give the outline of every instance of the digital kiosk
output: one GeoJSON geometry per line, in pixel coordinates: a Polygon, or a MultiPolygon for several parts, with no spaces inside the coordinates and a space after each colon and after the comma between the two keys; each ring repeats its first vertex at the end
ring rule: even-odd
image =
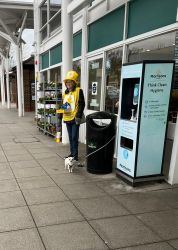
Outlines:
{"type": "Polygon", "coordinates": [[[158,180],[163,179],[163,161],[165,141],[170,96],[172,81],[174,66],[174,61],[145,61],[135,64],[126,64],[122,66],[121,81],[120,106],[118,141],[118,152],[117,159],[116,174],[120,176],[134,186],[137,183],[150,180],[158,180]]]}

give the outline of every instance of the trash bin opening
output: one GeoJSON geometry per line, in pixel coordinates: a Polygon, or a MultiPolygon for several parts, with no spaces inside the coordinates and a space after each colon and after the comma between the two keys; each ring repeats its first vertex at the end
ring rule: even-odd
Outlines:
{"type": "Polygon", "coordinates": [[[90,122],[91,126],[95,128],[101,129],[102,128],[107,128],[110,124],[112,120],[110,119],[91,119],[90,122]]]}

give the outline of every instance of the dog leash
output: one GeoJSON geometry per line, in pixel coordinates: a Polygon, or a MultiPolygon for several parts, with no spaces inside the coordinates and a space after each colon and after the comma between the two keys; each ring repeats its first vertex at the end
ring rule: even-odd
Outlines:
{"type": "MultiPolygon", "coordinates": [[[[81,157],[85,159],[99,151],[108,145],[116,136],[114,135],[108,142],[96,150],[87,155],[81,155],[81,157]]],[[[75,161],[73,165],[76,166],[74,165],[83,166],[84,165],[84,161],[82,165],[82,163],[78,164],[80,163],[75,163],[75,161]]],[[[65,158],[60,155],[57,153],[56,153],[61,159],[65,160],[65,158]]]]}

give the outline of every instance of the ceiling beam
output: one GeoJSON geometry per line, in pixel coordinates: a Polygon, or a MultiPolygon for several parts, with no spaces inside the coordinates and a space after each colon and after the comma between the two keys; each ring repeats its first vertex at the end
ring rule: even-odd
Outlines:
{"type": "Polygon", "coordinates": [[[23,16],[23,20],[22,23],[19,34],[17,40],[17,44],[19,44],[21,37],[24,27],[27,17],[27,12],[26,10],[23,16]]]}
{"type": "Polygon", "coordinates": [[[74,0],[68,5],[67,9],[67,13],[70,14],[74,15],[75,14],[79,11],[81,10],[92,2],[92,0],[74,0]]]}
{"type": "Polygon", "coordinates": [[[14,43],[17,44],[17,39],[12,33],[9,28],[0,17],[0,23],[1,25],[4,29],[7,34],[8,35],[9,35],[14,43]]]}

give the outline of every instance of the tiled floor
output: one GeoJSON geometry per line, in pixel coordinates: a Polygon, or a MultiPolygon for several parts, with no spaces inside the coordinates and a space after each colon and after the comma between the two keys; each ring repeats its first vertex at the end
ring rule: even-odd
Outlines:
{"type": "MultiPolygon", "coordinates": [[[[72,174],[64,170],[64,163],[62,159],[68,152],[68,145],[56,144],[52,138],[44,135],[37,129],[34,121],[33,114],[26,114],[24,118],[19,118],[15,109],[10,111],[0,108],[0,115],[0,228],[0,249],[5,250],[103,250],[107,249],[138,250],[165,250],[178,249],[178,186],[171,186],[165,182],[148,184],[133,188],[116,177],[115,173],[104,175],[97,175],[89,174],[85,168],[75,168],[72,174]]],[[[85,154],[85,146],[80,144],[80,155],[85,154]]]]}

